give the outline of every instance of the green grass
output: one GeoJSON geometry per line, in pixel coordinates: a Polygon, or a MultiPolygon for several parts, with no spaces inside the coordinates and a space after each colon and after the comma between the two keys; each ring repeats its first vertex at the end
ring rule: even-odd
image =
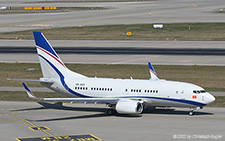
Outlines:
{"type": "MultiPolygon", "coordinates": [[[[197,85],[202,86],[208,91],[225,91],[225,66],[170,66],[156,65],[154,67],[159,77],[162,79],[187,82],[192,83],[197,85]]],[[[130,79],[131,76],[135,79],[150,79],[148,65],[115,65],[93,64],[67,64],[66,66],[73,71],[77,72],[90,77],[95,77],[95,76],[99,77],[108,78],[125,78],[130,79]]],[[[41,70],[39,64],[19,63],[15,64],[11,63],[7,64],[8,63],[0,63],[0,86],[15,87],[20,87],[22,86],[20,81],[10,81],[6,78],[29,79],[39,79],[42,75],[41,70]],[[26,71],[30,68],[34,68],[34,71],[26,71]]],[[[41,87],[40,83],[28,82],[29,87],[41,87]]]]}
{"type": "MultiPolygon", "coordinates": [[[[18,91],[0,91],[0,100],[3,101],[36,101],[38,100],[34,100],[28,97],[25,91],[24,92],[18,91]]],[[[60,98],[67,97],[65,96],[64,95],[52,92],[35,92],[35,94],[36,96],[42,98],[40,97],[49,98],[56,98],[54,97],[60,98]]]]}
{"type": "MultiPolygon", "coordinates": [[[[27,95],[25,91],[24,92],[16,91],[0,91],[0,100],[3,101],[38,101],[36,100],[30,99],[27,95]]],[[[52,92],[35,92],[35,95],[40,98],[63,98],[67,96],[64,96],[64,95],[52,92]]],[[[215,96],[216,100],[212,103],[209,105],[207,106],[212,107],[225,107],[225,96],[215,96]]]]}
{"type": "Polygon", "coordinates": [[[225,107],[225,96],[215,96],[216,100],[212,103],[207,106],[211,107],[225,107]]]}
{"type": "MultiPolygon", "coordinates": [[[[164,24],[164,29],[154,29],[152,24],[145,24],[123,25],[107,25],[97,26],[75,27],[58,28],[44,29],[37,29],[34,31],[40,31],[44,33],[46,37],[50,40],[108,40],[168,40],[166,39],[173,40],[198,41],[225,41],[225,23],[175,23],[173,24],[164,24]],[[126,36],[127,32],[132,32],[132,36],[126,36]],[[189,31],[189,26],[191,27],[189,31]],[[57,36],[62,35],[64,36],[57,36]]],[[[8,32],[0,33],[0,39],[15,39],[17,38],[33,40],[33,33],[32,35],[33,30],[27,30],[29,31],[8,32]]]]}

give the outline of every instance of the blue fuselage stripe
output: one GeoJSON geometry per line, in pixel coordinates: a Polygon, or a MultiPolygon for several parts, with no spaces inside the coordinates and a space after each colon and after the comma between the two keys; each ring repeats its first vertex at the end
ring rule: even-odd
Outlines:
{"type": "Polygon", "coordinates": [[[200,106],[205,106],[206,104],[194,101],[181,99],[166,98],[159,97],[155,97],[141,96],[128,96],[124,97],[114,97],[117,98],[134,98],[139,99],[137,98],[144,99],[151,99],[149,100],[154,99],[169,101],[177,102],[182,103],[193,105],[200,106]]]}
{"type": "MultiPolygon", "coordinates": [[[[188,104],[193,105],[200,106],[204,106],[207,104],[202,103],[189,100],[177,99],[170,98],[154,97],[138,96],[128,96],[124,97],[110,97],[113,98],[140,98],[151,99],[149,100],[154,99],[163,100],[167,101],[171,101],[175,102],[188,104]]],[[[69,88],[65,82],[64,78],[65,80],[65,78],[61,72],[49,61],[46,58],[39,54],[40,57],[42,58],[51,65],[52,68],[56,71],[60,78],[60,80],[64,88],[71,93],[79,97],[86,98],[95,98],[93,97],[92,97],[81,94],[78,93],[69,88]]]]}
{"type": "Polygon", "coordinates": [[[64,88],[71,93],[79,97],[88,98],[92,98],[92,97],[80,94],[76,92],[69,88],[65,82],[64,78],[65,78],[61,72],[49,61],[44,57],[43,56],[39,54],[39,56],[43,58],[44,60],[50,64],[52,68],[56,71],[60,78],[60,80],[64,88]]]}

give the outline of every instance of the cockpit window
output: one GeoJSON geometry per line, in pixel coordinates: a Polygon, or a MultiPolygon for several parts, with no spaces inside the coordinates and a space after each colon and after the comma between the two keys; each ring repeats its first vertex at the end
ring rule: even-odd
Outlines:
{"type": "Polygon", "coordinates": [[[206,91],[204,90],[193,90],[193,93],[198,94],[202,93],[206,93],[206,91]]]}

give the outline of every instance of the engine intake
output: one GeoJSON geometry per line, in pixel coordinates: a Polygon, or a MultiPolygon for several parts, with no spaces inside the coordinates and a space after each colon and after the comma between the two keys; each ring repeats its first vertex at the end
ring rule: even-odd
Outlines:
{"type": "Polygon", "coordinates": [[[117,102],[116,107],[117,108],[115,108],[118,113],[123,114],[141,114],[143,110],[143,104],[141,103],[144,103],[140,101],[128,100],[121,100],[117,102]]]}

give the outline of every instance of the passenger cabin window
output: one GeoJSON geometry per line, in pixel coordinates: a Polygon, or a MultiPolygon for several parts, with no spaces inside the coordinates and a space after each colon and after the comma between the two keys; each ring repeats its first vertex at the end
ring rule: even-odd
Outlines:
{"type": "MultiPolygon", "coordinates": [[[[158,90],[147,90],[143,91],[146,93],[158,93],[158,90]]],[[[141,90],[138,91],[141,92],[141,90]]]]}

